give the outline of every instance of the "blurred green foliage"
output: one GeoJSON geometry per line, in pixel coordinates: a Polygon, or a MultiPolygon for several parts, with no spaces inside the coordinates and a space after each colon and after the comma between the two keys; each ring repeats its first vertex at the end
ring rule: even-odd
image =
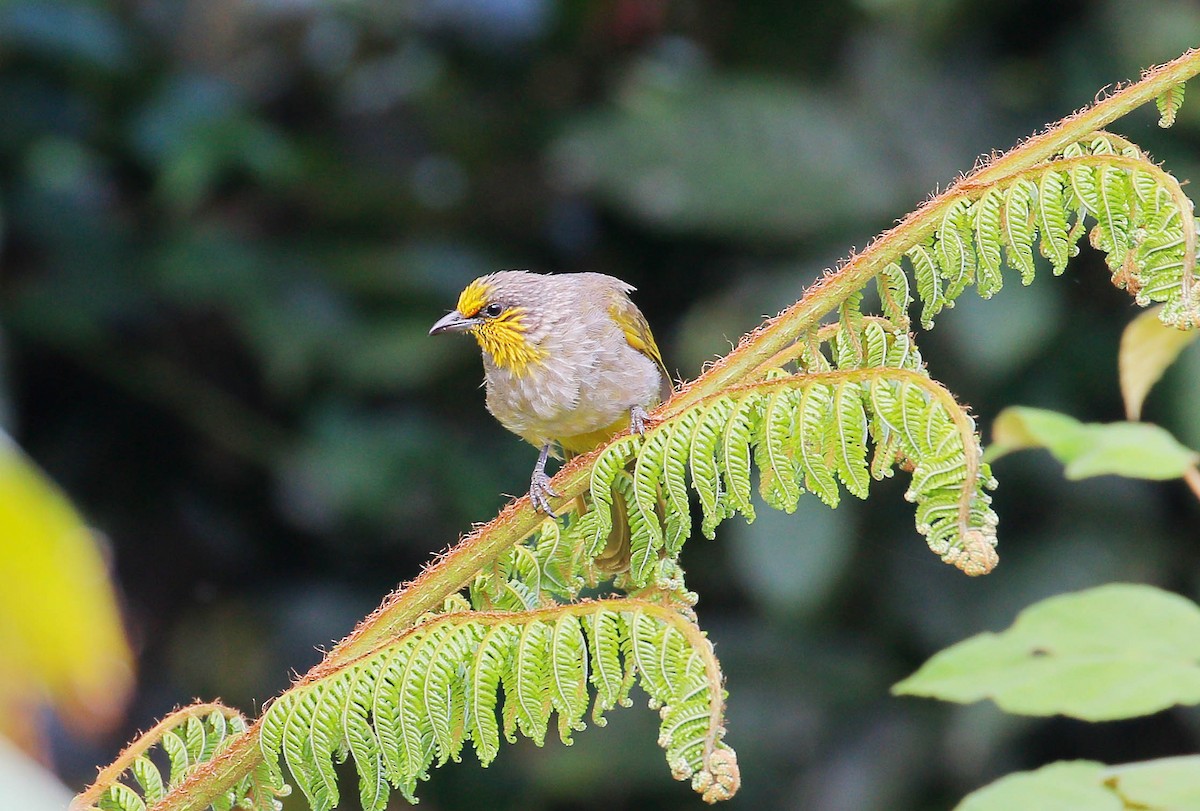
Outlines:
{"type": "MultiPolygon", "coordinates": [[[[686,378],[837,261],[992,149],[1000,149],[1090,100],[1098,89],[1193,46],[1200,14],[1190,2],[986,3],[976,0],[747,3],[513,0],[342,0],[338,2],[9,0],[0,6],[0,214],[4,223],[0,318],[6,427],[109,538],[139,653],[142,686],[126,728],[89,744],[59,736],[58,768],[78,786],[137,729],[190,696],[221,697],[251,713],[421,564],[524,487],[532,453],[485,414],[473,348],[424,336],[470,278],[501,267],[606,271],[634,283],[670,366],[686,378]]],[[[1073,756],[1112,762],[1198,750],[1200,716],[1186,710],[1094,729],[1070,721],[1012,720],[988,708],[951,708],[889,697],[886,688],[942,646],[1001,625],[1036,598],[1115,579],[1147,581],[1197,596],[1196,505],[1181,486],[1104,478],[1069,484],[1045,455],[1016,455],[997,464],[1002,566],[985,580],[969,580],[930,556],[913,530],[901,482],[883,483],[864,506],[725,527],[716,543],[691,546],[684,561],[730,683],[730,739],[743,761],[744,788],[731,807],[865,810],[943,807],[999,774],[1073,756]]],[[[1119,420],[1116,344],[1135,309],[1087,251],[1066,275],[943,313],[921,348],[937,374],[987,421],[1013,401],[1054,409],[1090,422],[1119,420]]],[[[438,773],[422,796],[437,808],[553,809],[694,807],[690,790],[663,778],[649,713],[614,713],[609,729],[581,734],[574,748],[509,746],[487,772],[467,764],[438,773]]],[[[1193,345],[1169,372],[1145,414],[1192,447],[1200,446],[1200,353],[1193,345]]],[[[1184,178],[1200,176],[1200,104],[1186,103],[1174,130],[1159,133],[1149,109],[1121,130],[1184,178]]]]}

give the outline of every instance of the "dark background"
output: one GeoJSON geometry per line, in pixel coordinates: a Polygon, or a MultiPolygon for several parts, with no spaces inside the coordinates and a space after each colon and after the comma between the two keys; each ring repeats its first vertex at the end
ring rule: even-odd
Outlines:
{"type": "MultiPolygon", "coordinates": [[[[400,582],[526,485],[535,454],[484,412],[478,352],[470,340],[425,336],[471,278],[499,268],[606,271],[634,284],[670,367],[687,379],[760,319],[799,297],[805,285],[990,151],[1001,149],[1200,40],[1200,13],[1193,2],[671,2],[511,0],[179,0],[175,2],[9,2],[0,5],[0,210],[4,223],[0,310],[2,422],[107,537],[140,665],[140,686],[124,727],[100,742],[54,737],[59,774],[78,788],[136,731],[190,697],[222,698],[252,715],[400,582]]],[[[1102,479],[1070,483],[1044,454],[1024,454],[998,463],[1001,567],[986,579],[969,580],[924,548],[898,480],[874,486],[871,499],[829,511],[808,495],[794,517],[763,510],[757,523],[728,522],[715,542],[693,539],[682,558],[729,681],[729,743],[738,750],[745,785],[730,809],[937,809],[1001,774],[1062,758],[1138,759],[1200,750],[1200,714],[1181,710],[1118,725],[1010,718],[988,705],[960,707],[889,697],[887,688],[944,645],[1009,623],[1018,609],[1044,596],[1112,580],[1152,582],[1196,597],[1198,507],[1181,484],[1102,479]]],[[[984,305],[969,291],[920,343],[934,373],[977,411],[982,429],[1005,404],[1042,405],[1096,421],[1122,418],[1114,363],[1119,333],[1136,311],[1087,247],[1065,276],[1021,288],[1011,274],[1000,297],[984,305]]],[[[472,760],[437,771],[421,793],[428,809],[697,809],[701,800],[670,777],[656,740],[656,718],[641,701],[565,746],[507,745],[486,772],[472,760]]],[[[1192,100],[1165,134],[1144,109],[1117,126],[1185,181],[1200,171],[1200,103],[1192,100]]],[[[1146,415],[1200,448],[1200,354],[1193,346],[1150,400],[1146,415]]]]}

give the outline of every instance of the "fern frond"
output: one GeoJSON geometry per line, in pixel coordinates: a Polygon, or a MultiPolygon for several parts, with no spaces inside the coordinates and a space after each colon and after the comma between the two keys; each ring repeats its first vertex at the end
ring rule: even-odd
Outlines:
{"type": "Polygon", "coordinates": [[[923,305],[920,321],[923,329],[931,329],[934,323],[933,319],[945,305],[936,261],[932,249],[934,243],[930,240],[924,243],[916,245],[909,249],[906,255],[911,265],[916,288],[923,305]]]}
{"type": "Polygon", "coordinates": [[[549,593],[568,600],[576,599],[583,584],[583,579],[578,573],[580,562],[583,555],[580,545],[573,541],[554,519],[548,519],[542,522],[541,526],[531,545],[538,563],[542,579],[542,588],[549,593]]]}
{"type": "Polygon", "coordinates": [[[1117,136],[1102,132],[1070,145],[1051,160],[988,184],[966,185],[927,228],[924,236],[905,252],[923,307],[921,321],[925,328],[931,327],[933,315],[949,306],[973,280],[984,299],[1001,289],[1004,264],[1020,272],[1022,284],[1029,284],[1035,275],[1034,242],[1057,276],[1064,272],[1090,220],[1090,243],[1103,253],[1117,285],[1133,292],[1139,304],[1164,302],[1163,321],[1182,328],[1200,323],[1200,281],[1195,268],[1197,232],[1190,202],[1176,179],[1145,157],[1136,146],[1117,136]]]}
{"type": "Polygon", "coordinates": [[[665,474],[666,452],[670,434],[667,430],[654,430],[646,438],[637,459],[633,477],[633,488],[632,508],[636,513],[636,517],[631,519],[631,530],[635,524],[639,531],[631,534],[631,545],[633,552],[632,567],[640,572],[644,570],[665,544],[664,530],[660,522],[659,507],[662,490],[661,482],[665,474]]]}
{"type": "Polygon", "coordinates": [[[604,726],[607,722],[603,714],[619,703],[626,707],[631,703],[627,695],[634,684],[635,674],[628,660],[622,665],[620,654],[621,642],[625,635],[620,614],[616,612],[596,611],[582,616],[581,621],[587,636],[590,665],[589,679],[595,691],[595,696],[591,717],[596,726],[604,726]]]}
{"type": "Polygon", "coordinates": [[[710,645],[693,620],[677,556],[691,529],[689,470],[710,527],[731,513],[746,511],[747,453],[759,468],[760,489],[769,505],[794,510],[810,468],[822,463],[834,475],[817,490],[861,489],[867,442],[874,446],[867,474],[876,479],[909,469],[917,526],[941,558],[975,575],[995,565],[996,520],[986,491],[994,486],[969,415],[943,387],[926,377],[906,319],[915,286],[925,327],[972,279],[985,297],[999,290],[1006,267],[1030,284],[1037,269],[1034,244],[1060,272],[1089,224],[1091,242],[1104,252],[1114,283],[1128,290],[1141,305],[1162,301],[1161,320],[1184,329],[1200,325],[1200,282],[1195,269],[1197,219],[1177,180],[1125,139],[1100,130],[1156,96],[1166,124],[1181,102],[1182,82],[1200,72],[1200,52],[1191,51],[976,169],[825,276],[799,301],[754,331],[670,399],[655,416],[664,438],[618,437],[591,457],[578,458],[560,472],[554,485],[567,497],[591,495],[592,509],[557,522],[545,520],[521,499],[478,528],[367,617],[305,680],[281,696],[249,732],[240,718],[199,728],[173,716],[134,743],[74,806],[133,808],[156,802],[163,811],[272,807],[282,787],[279,758],[295,757],[305,790],[327,804],[336,797],[331,764],[353,756],[363,808],[383,809],[393,786],[408,798],[436,760],[457,757],[468,740],[483,761],[495,757],[497,725],[510,741],[518,732],[544,739],[551,713],[559,713],[560,736],[579,727],[580,685],[596,690],[591,713],[596,723],[640,681],[660,710],[660,737],[674,776],[687,777],[709,802],[726,798],[738,789],[737,761],[724,743],[722,678],[710,645]],[[643,526],[661,518],[664,546],[639,566],[640,585],[628,571],[615,574],[613,588],[634,588],[645,598],[550,605],[554,598],[576,600],[582,586],[600,577],[591,561],[609,539],[613,486],[624,487],[643,526]],[[863,316],[856,295],[875,278],[883,317],[863,316]],[[587,652],[584,667],[577,634],[567,617],[579,622],[587,652]],[[471,606],[504,605],[512,613],[480,613],[471,606]],[[663,495],[662,513],[651,516],[650,495],[663,495]],[[828,416],[821,428],[803,416],[808,410],[828,416]],[[725,397],[719,417],[709,407],[725,397]]]}
{"type": "Polygon", "coordinates": [[[391,783],[411,802],[415,802],[416,781],[427,777],[427,768],[434,758],[433,728],[424,711],[416,711],[425,705],[424,676],[431,669],[433,655],[440,641],[449,631],[448,625],[434,625],[426,632],[414,634],[410,645],[401,645],[385,660],[372,705],[376,730],[391,783]]]}
{"type": "Polygon", "coordinates": [[[937,232],[936,245],[936,257],[941,277],[946,282],[942,295],[948,307],[952,307],[955,299],[974,281],[976,263],[975,246],[972,234],[971,204],[964,200],[959,200],[952,204],[944,215],[937,232]]]}
{"type": "Polygon", "coordinates": [[[594,464],[591,477],[591,509],[579,520],[579,529],[584,535],[588,554],[594,558],[603,550],[612,529],[613,486],[618,474],[623,472],[626,465],[640,447],[642,438],[636,434],[620,438],[608,445],[594,464]]]}
{"type": "Polygon", "coordinates": [[[828,506],[835,509],[841,499],[830,459],[836,455],[836,447],[841,441],[833,411],[833,396],[832,387],[823,382],[810,382],[799,389],[800,401],[796,419],[795,444],[804,478],[804,487],[816,495],[828,506]]]}
{"type": "MultiPolygon", "coordinates": [[[[496,710],[502,674],[511,667],[511,656],[517,630],[510,625],[496,625],[489,629],[479,644],[478,650],[471,660],[467,677],[470,686],[466,693],[469,703],[465,714],[467,719],[467,733],[473,744],[481,765],[487,767],[499,753],[500,741],[496,710]]],[[[514,739],[506,729],[506,737],[510,742],[514,739]]]]}
{"type": "Polygon", "coordinates": [[[435,617],[399,639],[325,677],[292,689],[267,709],[259,737],[263,755],[275,767],[281,755],[293,779],[315,811],[327,811],[339,802],[333,764],[351,752],[359,769],[364,808],[385,808],[389,783],[411,799],[417,781],[426,777],[431,767],[457,757],[468,739],[485,767],[498,754],[500,729],[496,714],[502,689],[504,734],[511,742],[517,730],[542,745],[552,713],[557,714],[560,739],[569,745],[573,731],[583,729],[591,685],[596,691],[591,717],[600,725],[603,713],[626,700],[635,680],[646,692],[662,718],[660,740],[674,776],[691,780],[702,794],[720,799],[733,795],[739,785],[735,758],[723,741],[723,681],[709,642],[690,619],[670,608],[635,598],[569,604],[530,612],[493,613],[465,612],[435,617]]]}
{"type": "Polygon", "coordinates": [[[754,435],[758,432],[760,403],[754,398],[747,397],[737,401],[727,417],[718,462],[725,475],[727,499],[732,510],[742,513],[749,524],[755,520],[755,510],[751,499],[752,487],[751,476],[752,444],[754,435]]]}
{"type": "Polygon", "coordinates": [[[995,566],[995,529],[998,520],[990,507],[990,497],[985,491],[996,486],[989,469],[981,460],[982,452],[973,422],[940,385],[921,375],[910,372],[895,372],[891,380],[881,379],[869,387],[873,409],[897,444],[897,448],[913,467],[913,481],[904,497],[917,504],[917,529],[926,539],[932,551],[968,574],[985,573],[995,566]]]}
{"type": "Polygon", "coordinates": [[[774,376],[785,376],[789,373],[784,367],[784,357],[790,357],[799,349],[798,366],[800,371],[811,373],[818,373],[828,371],[834,367],[823,351],[823,345],[824,329],[836,327],[832,324],[817,330],[809,330],[802,341],[798,341],[795,346],[785,352],[783,357],[778,357],[768,370],[764,379],[770,379],[774,376]]]}
{"type": "MultiPolygon", "coordinates": [[[[875,316],[864,316],[858,326],[860,334],[851,339],[862,347],[862,358],[857,358],[854,353],[844,353],[839,348],[844,339],[843,333],[846,328],[841,322],[825,325],[816,334],[814,339],[805,343],[803,350],[806,356],[819,351],[819,346],[827,341],[835,346],[834,355],[839,357],[839,363],[836,367],[828,366],[822,371],[888,367],[892,368],[921,369],[922,360],[911,335],[895,326],[891,319],[875,316]]],[[[779,374],[766,379],[776,379],[787,376],[781,369],[779,374]]]]}
{"type": "Polygon", "coordinates": [[[558,717],[558,728],[560,739],[566,746],[572,744],[572,732],[587,728],[582,719],[588,708],[588,687],[587,677],[588,653],[583,630],[577,616],[563,615],[553,625],[551,648],[555,651],[552,666],[551,704],[558,717]]]}
{"type": "Polygon", "coordinates": [[[368,719],[369,710],[374,700],[375,683],[379,673],[378,668],[365,668],[347,676],[340,715],[347,744],[359,775],[360,803],[363,811],[382,811],[386,808],[389,791],[387,779],[387,769],[376,734],[368,719]]]}
{"type": "Polygon", "coordinates": [[[692,523],[690,500],[687,484],[688,461],[691,437],[701,417],[701,412],[695,409],[686,412],[662,427],[671,431],[664,463],[664,475],[663,484],[668,508],[666,512],[666,537],[665,551],[672,556],[677,555],[691,531],[692,523]]]}
{"type": "MultiPolygon", "coordinates": [[[[628,514],[630,557],[629,565],[631,575],[635,582],[646,582],[653,562],[657,559],[659,551],[663,548],[664,538],[656,511],[651,511],[647,514],[633,508],[628,514]]],[[[614,492],[619,493],[627,505],[636,499],[632,477],[626,471],[620,471],[613,483],[614,492]]]]}
{"type": "Polygon", "coordinates": [[[1003,282],[1001,271],[1003,263],[1001,249],[1004,244],[1003,228],[1005,200],[1004,192],[998,188],[990,188],[975,204],[973,210],[975,244],[978,252],[977,289],[980,296],[985,299],[989,299],[1001,289],[1003,282]]]}
{"type": "Polygon", "coordinates": [[[512,716],[515,720],[515,728],[539,745],[544,745],[552,705],[549,690],[550,672],[550,628],[544,622],[534,621],[520,627],[521,633],[513,653],[514,664],[510,677],[505,686],[506,692],[505,713],[509,712],[509,695],[512,703],[512,716]]]}
{"type": "MultiPolygon", "coordinates": [[[[839,504],[842,489],[865,499],[871,479],[885,477],[901,461],[914,473],[907,497],[917,504],[917,527],[937,555],[975,575],[989,570],[995,565],[995,517],[985,490],[995,485],[981,460],[981,449],[973,421],[943,388],[925,375],[910,337],[896,332],[888,320],[864,317],[826,326],[815,338],[839,343],[850,329],[858,330],[861,352],[834,352],[850,363],[888,361],[895,365],[868,366],[813,374],[771,374],[768,380],[730,390],[657,425],[655,432],[672,432],[669,441],[651,435],[640,452],[653,454],[653,462],[644,466],[636,459],[634,471],[655,471],[636,486],[651,494],[670,489],[666,471],[685,457],[704,512],[701,531],[711,538],[717,523],[736,512],[749,513],[750,459],[758,466],[760,490],[767,505],[786,511],[794,510],[803,491],[812,492],[832,508],[839,504]],[[875,443],[875,452],[868,462],[869,443],[875,443]],[[690,430],[691,442],[679,439],[690,430]]],[[[630,514],[632,562],[627,583],[639,589],[654,580],[658,555],[673,560],[679,549],[659,545],[657,511],[651,517],[654,529],[643,527],[637,511],[630,514]]],[[[631,499],[636,496],[630,475],[621,469],[613,480],[617,489],[631,499]]],[[[669,524],[676,506],[675,498],[660,503],[669,524]]]]}
{"type": "Polygon", "coordinates": [[[118,783],[111,786],[99,803],[100,811],[144,811],[147,807],[142,798],[131,788],[123,784],[118,783]]]}
{"type": "Polygon", "coordinates": [[[1158,125],[1163,128],[1168,128],[1174,124],[1178,110],[1181,108],[1184,100],[1185,82],[1180,82],[1155,98],[1155,103],[1160,115],[1158,125]]]}
{"type": "Polygon", "coordinates": [[[334,724],[332,708],[341,707],[336,693],[341,680],[333,679],[302,696],[283,725],[282,740],[282,751],[297,782],[314,805],[329,808],[337,804],[339,797],[331,759],[336,750],[333,735],[334,724]]]}
{"type": "Polygon", "coordinates": [[[798,470],[793,455],[791,438],[796,434],[794,426],[797,401],[795,391],[781,386],[762,399],[761,407],[762,417],[757,426],[758,430],[755,437],[755,459],[759,469],[760,494],[767,505],[789,513],[794,512],[802,492],[798,479],[798,470]]]}
{"type": "Polygon", "coordinates": [[[1071,227],[1069,220],[1072,212],[1068,208],[1069,200],[1066,179],[1063,173],[1055,169],[1049,169],[1042,172],[1038,186],[1037,209],[1039,215],[1038,222],[1041,237],[1039,247],[1042,255],[1050,261],[1054,275],[1062,275],[1075,248],[1070,239],[1071,227]]]}
{"type": "Polygon", "coordinates": [[[861,310],[862,292],[855,292],[846,298],[839,307],[839,316],[834,355],[836,368],[859,368],[864,365],[866,349],[864,343],[864,316],[861,310]]]}
{"type": "Polygon", "coordinates": [[[853,383],[846,383],[834,387],[833,426],[835,469],[838,478],[850,493],[861,499],[866,499],[870,481],[870,477],[866,461],[868,422],[864,406],[862,385],[853,383]]]}
{"type": "Polygon", "coordinates": [[[554,604],[558,600],[574,601],[585,584],[586,563],[585,538],[580,516],[571,515],[561,521],[549,518],[543,520],[535,533],[503,554],[498,560],[475,575],[469,588],[469,604],[464,608],[479,610],[530,610],[554,604]]]}
{"type": "Polygon", "coordinates": [[[910,326],[908,309],[912,302],[907,276],[899,264],[890,262],[876,277],[876,283],[882,313],[900,332],[907,332],[910,326]]]}
{"type": "Polygon", "coordinates": [[[886,345],[886,355],[883,363],[873,364],[875,366],[898,369],[919,370],[923,369],[923,361],[915,343],[909,335],[904,333],[889,335],[886,345]]]}
{"type": "MultiPolygon", "coordinates": [[[[199,767],[209,762],[249,729],[246,720],[238,711],[217,703],[199,703],[174,711],[130,744],[113,763],[102,771],[95,782],[72,801],[71,811],[91,811],[95,809],[129,811],[142,810],[155,805],[199,767]],[[156,764],[156,760],[166,760],[166,770],[156,764]]],[[[210,805],[216,811],[226,811],[235,806],[253,811],[275,811],[278,797],[286,793],[281,781],[262,768],[253,771],[210,805]]]]}
{"type": "Polygon", "coordinates": [[[699,421],[693,431],[689,457],[693,486],[698,494],[702,509],[702,533],[709,539],[715,538],[715,528],[728,514],[726,497],[719,472],[717,455],[729,416],[733,409],[733,401],[725,397],[718,397],[705,408],[699,421]]]}
{"type": "Polygon", "coordinates": [[[1031,284],[1035,275],[1035,263],[1033,253],[1033,246],[1036,234],[1034,223],[1034,208],[1037,191],[1036,184],[1025,178],[1019,178],[1004,191],[1004,226],[1003,230],[1005,253],[1008,263],[1020,272],[1023,286],[1031,284]]]}
{"type": "MultiPolygon", "coordinates": [[[[469,589],[471,605],[477,608],[505,610],[531,610],[551,601],[542,595],[543,579],[543,569],[537,553],[538,538],[529,545],[523,544],[515,546],[493,565],[477,574],[469,589]]],[[[551,554],[561,550],[555,549],[543,550],[544,554],[551,554]]],[[[570,580],[561,570],[556,576],[570,580]]]]}

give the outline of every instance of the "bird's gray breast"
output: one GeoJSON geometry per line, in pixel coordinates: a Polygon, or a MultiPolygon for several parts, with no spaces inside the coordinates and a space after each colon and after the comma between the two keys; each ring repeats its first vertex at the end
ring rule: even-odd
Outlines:
{"type": "Polygon", "coordinates": [[[520,374],[499,367],[485,356],[485,377],[488,409],[509,430],[536,444],[604,429],[616,422],[635,405],[650,407],[658,401],[661,374],[655,363],[629,345],[624,334],[604,313],[607,324],[599,320],[554,331],[541,342],[542,360],[530,365],[520,374]]]}

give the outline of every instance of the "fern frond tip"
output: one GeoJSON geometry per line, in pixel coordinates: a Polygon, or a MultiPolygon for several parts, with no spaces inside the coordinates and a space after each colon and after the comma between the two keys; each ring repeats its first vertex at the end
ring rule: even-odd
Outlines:
{"type": "Polygon", "coordinates": [[[1000,561],[995,548],[996,539],[994,533],[990,535],[978,529],[971,529],[964,534],[962,546],[949,548],[943,556],[944,561],[953,565],[967,575],[974,577],[990,573],[1000,561]]]}
{"type": "Polygon", "coordinates": [[[1162,128],[1170,128],[1175,122],[1177,114],[1184,100],[1185,82],[1181,82],[1156,97],[1155,102],[1160,115],[1158,126],[1162,128]]]}
{"type": "Polygon", "coordinates": [[[718,748],[713,751],[707,760],[704,768],[693,776],[692,787],[706,803],[712,804],[733,798],[740,787],[740,771],[734,750],[726,748],[718,748]]]}

